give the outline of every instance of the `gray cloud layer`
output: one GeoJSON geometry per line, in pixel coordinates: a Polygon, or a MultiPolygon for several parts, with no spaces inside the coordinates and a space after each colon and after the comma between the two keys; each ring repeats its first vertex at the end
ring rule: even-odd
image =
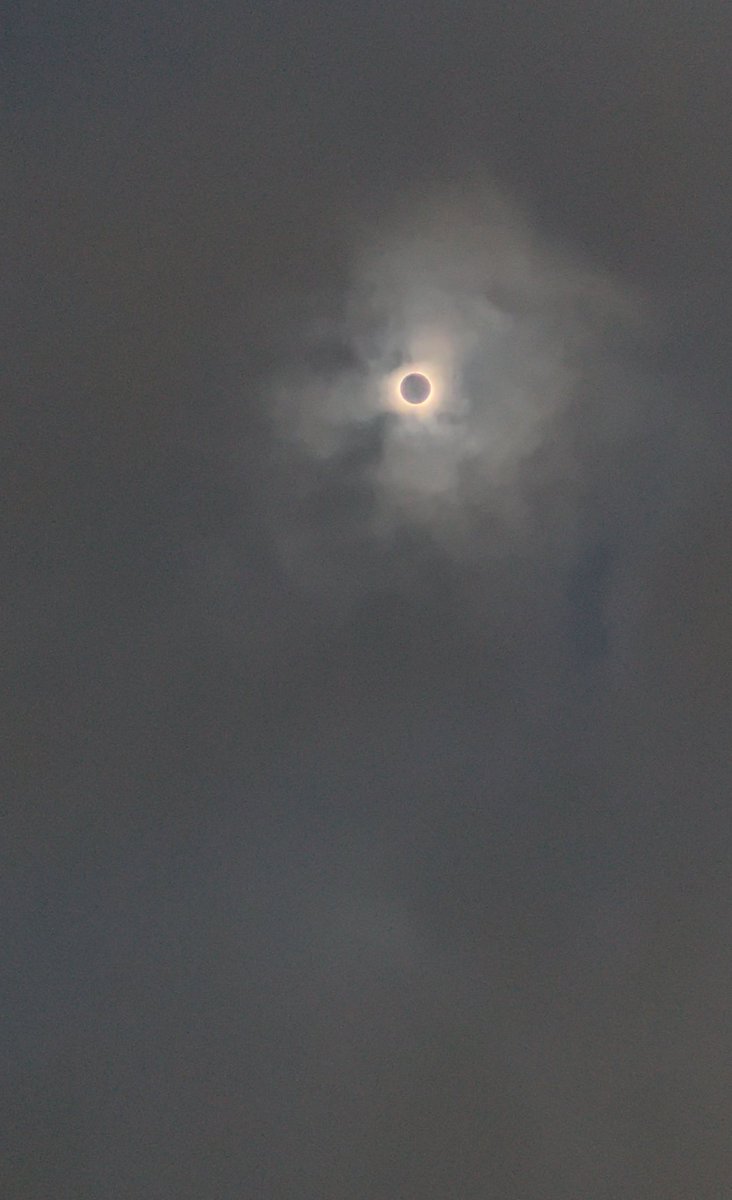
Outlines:
{"type": "Polygon", "coordinates": [[[6,815],[3,1146],[0,1191],[13,1200],[171,1198],[558,1200],[720,1200],[730,1180],[730,760],[729,235],[723,185],[729,157],[728,10],[556,8],[491,17],[482,6],[255,9],[249,24],[228,6],[66,14],[45,5],[11,13],[6,95],[9,258],[3,286],[8,550],[4,586],[6,815]],[[446,366],[440,419],[412,423],[385,404],[384,378],[427,352],[446,366]]]}

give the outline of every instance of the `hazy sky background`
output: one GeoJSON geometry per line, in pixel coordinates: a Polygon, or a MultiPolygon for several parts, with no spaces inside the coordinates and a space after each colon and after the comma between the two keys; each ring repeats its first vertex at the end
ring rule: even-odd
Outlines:
{"type": "Polygon", "coordinates": [[[483,3],[52,4],[7,2],[1,29],[3,244],[2,298],[4,787],[1,1195],[19,1200],[722,1200],[732,1180],[731,733],[730,281],[732,277],[730,9],[720,3],[487,5],[483,3]],[[441,404],[427,421],[390,406],[390,372],[426,354],[441,371],[441,404]]]}

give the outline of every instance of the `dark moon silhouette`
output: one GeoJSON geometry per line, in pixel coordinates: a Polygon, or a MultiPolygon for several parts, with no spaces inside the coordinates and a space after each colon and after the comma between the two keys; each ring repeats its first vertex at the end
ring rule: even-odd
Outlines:
{"type": "Polygon", "coordinates": [[[410,373],[401,380],[400,387],[400,393],[404,400],[411,404],[421,404],[427,400],[431,392],[431,385],[429,379],[424,375],[420,373],[410,373]]]}

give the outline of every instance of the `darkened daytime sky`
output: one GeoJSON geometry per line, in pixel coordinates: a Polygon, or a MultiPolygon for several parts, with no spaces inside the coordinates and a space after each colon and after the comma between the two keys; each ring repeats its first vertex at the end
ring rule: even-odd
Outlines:
{"type": "Polygon", "coordinates": [[[732,214],[732,8],[723,1],[490,3],[486,0],[221,0],[217,3],[6,0],[0,19],[2,235],[2,767],[0,1195],[5,1200],[725,1200],[732,1195],[732,488],[732,214]]]}

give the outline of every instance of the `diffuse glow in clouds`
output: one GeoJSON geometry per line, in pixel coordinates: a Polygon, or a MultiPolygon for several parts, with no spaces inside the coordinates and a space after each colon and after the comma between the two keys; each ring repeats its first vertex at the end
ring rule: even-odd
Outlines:
{"type": "MultiPolygon", "coordinates": [[[[616,285],[569,253],[549,244],[503,200],[486,187],[467,196],[449,191],[401,208],[397,214],[353,234],[351,282],[340,317],[319,323],[317,337],[347,349],[319,372],[298,368],[272,386],[279,443],[287,445],[290,467],[298,462],[303,483],[311,463],[311,487],[321,488],[325,473],[338,486],[357,480],[362,490],[358,507],[351,515],[350,533],[357,541],[405,523],[426,526],[438,537],[449,536],[483,505],[496,505],[516,515],[538,458],[549,474],[566,475],[567,415],[579,404],[598,407],[598,428],[612,429],[617,405],[614,370],[605,347],[606,327],[635,316],[630,298],[616,285]],[[410,373],[424,374],[432,389],[425,403],[409,403],[401,393],[401,381],[410,373]]],[[[348,517],[338,509],[336,485],[331,512],[321,507],[322,532],[331,520],[338,525],[341,551],[350,539],[348,517]]],[[[284,538],[290,546],[300,538],[290,517],[284,538]]],[[[314,336],[303,330],[304,360],[314,336]]]]}

